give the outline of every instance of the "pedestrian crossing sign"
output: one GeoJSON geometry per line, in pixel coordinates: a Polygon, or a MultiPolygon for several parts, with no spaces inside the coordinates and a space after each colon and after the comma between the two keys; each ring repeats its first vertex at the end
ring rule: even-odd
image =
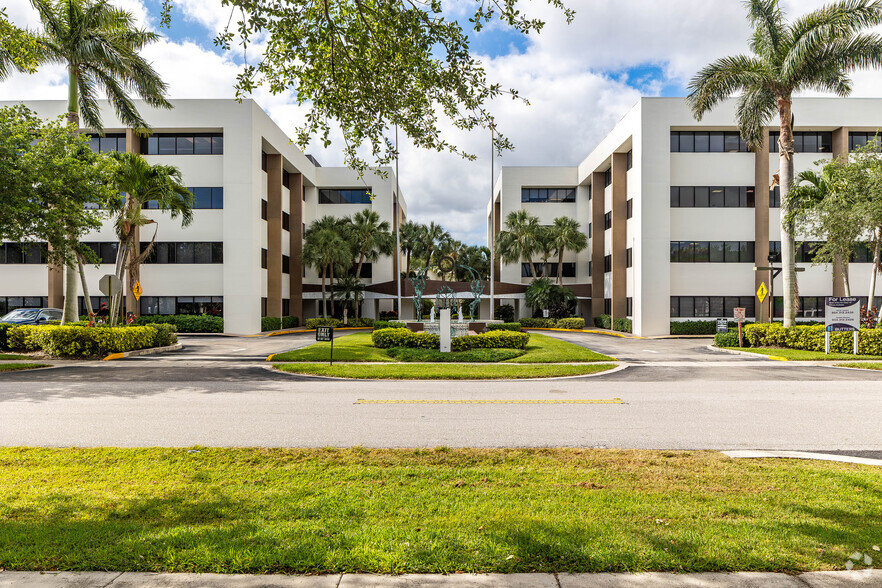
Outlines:
{"type": "Polygon", "coordinates": [[[132,290],[132,292],[137,300],[140,300],[140,298],[143,292],[142,288],[139,281],[137,282],[136,282],[132,290]]]}
{"type": "Polygon", "coordinates": [[[756,293],[757,296],[761,304],[763,302],[768,293],[768,291],[764,282],[762,282],[756,293]]]}

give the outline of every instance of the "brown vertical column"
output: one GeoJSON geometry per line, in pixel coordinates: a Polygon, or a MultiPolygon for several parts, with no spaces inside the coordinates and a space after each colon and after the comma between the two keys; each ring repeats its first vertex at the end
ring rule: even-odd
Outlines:
{"type": "Polygon", "coordinates": [[[592,288],[592,317],[596,317],[604,313],[604,218],[605,196],[605,185],[604,172],[592,172],[591,188],[592,192],[591,209],[592,236],[591,240],[592,288]]]}
{"type": "Polygon", "coordinates": [[[50,264],[48,268],[48,303],[49,307],[61,309],[63,305],[64,298],[63,293],[63,266],[58,264],[50,264]]]}
{"type": "MultiPolygon", "coordinates": [[[[126,129],[126,153],[140,153],[140,136],[132,129],[126,129]]],[[[126,308],[127,312],[133,312],[135,316],[140,316],[140,306],[139,302],[135,297],[131,289],[127,286],[126,299],[126,308]]],[[[134,233],[135,255],[140,254],[140,228],[135,226],[134,233]]],[[[129,280],[127,277],[126,284],[128,285],[129,280]]]]}
{"type": "MultiPolygon", "coordinates": [[[[498,237],[501,231],[501,202],[496,202],[494,199],[494,237],[493,241],[494,247],[497,242],[498,237]]],[[[498,256],[494,256],[495,267],[494,268],[495,278],[497,282],[501,282],[501,262],[498,256]]]]}
{"type": "MultiPolygon", "coordinates": [[[[398,195],[394,193],[393,200],[393,223],[392,232],[394,238],[401,222],[401,209],[398,200],[398,195]]],[[[400,280],[400,272],[399,265],[400,263],[399,252],[396,251],[392,256],[393,272],[393,280],[400,280]]]]}
{"type": "Polygon", "coordinates": [[[611,316],[617,318],[626,318],[626,259],[627,239],[626,222],[627,178],[627,153],[614,153],[612,157],[612,203],[611,210],[612,230],[611,253],[612,283],[611,293],[612,305],[611,316]]]}
{"type": "Polygon", "coordinates": [[[282,179],[282,155],[274,154],[267,154],[267,165],[268,184],[267,193],[267,317],[282,317],[282,179]]]}
{"type": "Polygon", "coordinates": [[[289,243],[290,255],[289,277],[290,281],[290,299],[289,312],[300,319],[302,325],[306,322],[303,313],[303,270],[302,258],[303,236],[303,178],[301,173],[290,173],[288,189],[290,193],[289,199],[290,219],[289,225],[290,231],[289,243]]]}
{"type": "MultiPolygon", "coordinates": [[[[769,166],[769,135],[768,128],[764,128],[763,146],[755,152],[755,178],[754,182],[755,216],[755,266],[763,267],[768,265],[770,227],[769,210],[769,185],[770,181],[769,166]]],[[[768,300],[762,304],[755,298],[756,320],[760,322],[768,321],[769,315],[768,309],[769,305],[768,300]]],[[[758,290],[761,283],[768,281],[768,271],[755,271],[753,293],[758,290]]]]}
{"type": "MultiPolygon", "coordinates": [[[[849,134],[849,129],[846,127],[841,127],[833,131],[833,138],[832,152],[834,159],[838,159],[847,160],[849,152],[849,146],[848,142],[849,134]]],[[[833,276],[833,291],[832,295],[838,297],[845,296],[845,282],[842,274],[843,268],[842,260],[837,256],[832,264],[833,276]]]]}

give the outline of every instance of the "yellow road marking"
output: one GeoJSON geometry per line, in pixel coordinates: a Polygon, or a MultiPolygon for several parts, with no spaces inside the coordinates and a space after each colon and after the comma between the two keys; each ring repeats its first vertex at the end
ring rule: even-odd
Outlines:
{"type": "Polygon", "coordinates": [[[779,356],[771,356],[771,355],[767,357],[771,360],[780,361],[789,361],[787,358],[779,356]]]}
{"type": "Polygon", "coordinates": [[[434,399],[424,400],[389,400],[391,399],[378,400],[358,399],[355,404],[625,404],[622,400],[618,398],[612,399],[551,399],[547,400],[537,399],[526,399],[522,400],[514,399],[488,400],[463,400],[459,399],[453,400],[434,399]]]}
{"type": "Polygon", "coordinates": [[[105,361],[119,359],[124,357],[124,353],[116,353],[106,356],[103,360],[105,361]]]}

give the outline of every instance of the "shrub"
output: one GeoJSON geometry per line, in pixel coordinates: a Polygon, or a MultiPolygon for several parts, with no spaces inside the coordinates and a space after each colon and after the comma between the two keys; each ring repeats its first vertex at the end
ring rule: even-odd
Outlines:
{"type": "Polygon", "coordinates": [[[519,320],[519,322],[523,328],[551,328],[555,327],[556,323],[555,319],[545,318],[524,318],[519,320]]]}
{"type": "Polygon", "coordinates": [[[348,325],[355,327],[372,327],[374,323],[374,319],[361,317],[356,320],[350,320],[348,325]]]}
{"type": "Polygon", "coordinates": [[[572,317],[566,318],[558,319],[556,323],[556,328],[567,329],[583,329],[585,325],[585,319],[578,317],[572,317]]]}
{"type": "Polygon", "coordinates": [[[300,322],[299,317],[295,316],[286,316],[282,318],[282,328],[287,329],[299,327],[300,322]]]}
{"type": "MultiPolygon", "coordinates": [[[[716,320],[702,320],[700,321],[672,321],[670,324],[670,334],[675,335],[712,335],[716,334],[716,320]]],[[[729,330],[737,330],[737,323],[734,321],[728,321],[729,330]]],[[[743,322],[743,326],[754,324],[751,322],[743,322]]]]}
{"type": "Polygon", "coordinates": [[[169,324],[174,325],[175,329],[178,333],[222,333],[224,330],[224,321],[222,317],[202,314],[204,315],[148,315],[137,317],[133,325],[136,326],[141,326],[149,324],[169,324]]]}
{"type": "Polygon", "coordinates": [[[506,323],[510,323],[514,321],[514,314],[515,310],[513,305],[508,304],[504,304],[497,307],[494,312],[494,320],[501,320],[506,323]]]}
{"type": "Polygon", "coordinates": [[[373,322],[373,329],[376,330],[391,328],[401,329],[403,328],[407,328],[406,324],[402,322],[377,320],[373,322]]]}
{"type": "Polygon", "coordinates": [[[451,342],[451,351],[464,351],[472,349],[498,349],[502,348],[511,349],[524,349],[529,341],[529,334],[502,330],[503,331],[493,331],[476,335],[470,335],[453,338],[451,342]]]}
{"type": "Polygon", "coordinates": [[[271,317],[261,317],[261,331],[272,331],[281,329],[281,317],[271,317]]]}
{"type": "Polygon", "coordinates": [[[381,311],[379,315],[380,320],[398,320],[398,312],[393,310],[389,311],[381,311]]]}
{"type": "Polygon", "coordinates": [[[408,329],[394,328],[388,328],[386,329],[374,330],[372,334],[372,339],[374,346],[380,348],[403,347],[433,349],[438,349],[440,346],[440,337],[436,334],[432,334],[423,332],[417,333],[413,332],[408,329]]]}
{"type": "Polygon", "coordinates": [[[11,343],[17,345],[17,349],[34,351],[40,349],[52,356],[69,357],[83,357],[104,356],[108,354],[152,347],[169,345],[178,341],[171,325],[157,325],[118,327],[98,327],[66,326],[15,326],[9,330],[11,343]]]}
{"type": "Polygon", "coordinates": [[[486,331],[495,331],[500,330],[521,332],[521,324],[516,322],[507,322],[505,323],[490,323],[486,324],[486,331]]]}
{"type": "Polygon", "coordinates": [[[7,330],[14,325],[7,323],[0,323],[0,349],[7,349],[7,330]]]}
{"type": "Polygon", "coordinates": [[[737,332],[727,332],[725,333],[716,333],[714,339],[714,345],[718,347],[738,347],[739,345],[738,336],[737,332]]]}
{"type": "Polygon", "coordinates": [[[593,318],[593,322],[596,327],[606,329],[611,329],[612,326],[611,321],[611,316],[608,314],[602,314],[593,318]]]}
{"type": "Polygon", "coordinates": [[[632,320],[627,318],[617,318],[613,320],[613,330],[622,332],[632,333],[632,320]]]}
{"type": "Polygon", "coordinates": [[[313,318],[311,319],[307,319],[305,324],[306,328],[310,329],[314,329],[320,326],[342,327],[342,320],[334,318],[313,318]]]}
{"type": "MultiPolygon", "coordinates": [[[[813,351],[824,351],[824,325],[799,325],[787,328],[780,323],[763,323],[744,326],[744,337],[754,347],[783,347],[813,351]]],[[[868,355],[882,355],[882,332],[877,329],[861,329],[859,336],[859,354],[868,355]]],[[[831,352],[842,353],[851,353],[853,349],[853,334],[848,332],[831,333],[831,352]]]]}

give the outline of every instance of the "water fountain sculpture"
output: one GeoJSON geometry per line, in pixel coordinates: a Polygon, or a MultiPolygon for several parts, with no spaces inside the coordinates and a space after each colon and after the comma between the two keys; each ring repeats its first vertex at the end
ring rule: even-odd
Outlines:
{"type": "MultiPolygon", "coordinates": [[[[415,275],[410,278],[414,291],[413,301],[415,321],[422,321],[423,295],[425,290],[427,273],[431,271],[441,274],[448,274],[459,268],[466,271],[471,275],[470,286],[472,298],[468,305],[469,317],[469,322],[473,322],[484,292],[484,282],[474,268],[456,262],[451,256],[443,256],[437,265],[424,267],[416,271],[415,275]]],[[[424,327],[427,332],[437,332],[439,324],[436,320],[435,310],[450,309],[451,313],[458,312],[459,326],[453,325],[454,336],[466,335],[468,324],[463,321],[463,310],[452,288],[443,284],[436,295],[429,323],[425,323],[424,327]]]]}

